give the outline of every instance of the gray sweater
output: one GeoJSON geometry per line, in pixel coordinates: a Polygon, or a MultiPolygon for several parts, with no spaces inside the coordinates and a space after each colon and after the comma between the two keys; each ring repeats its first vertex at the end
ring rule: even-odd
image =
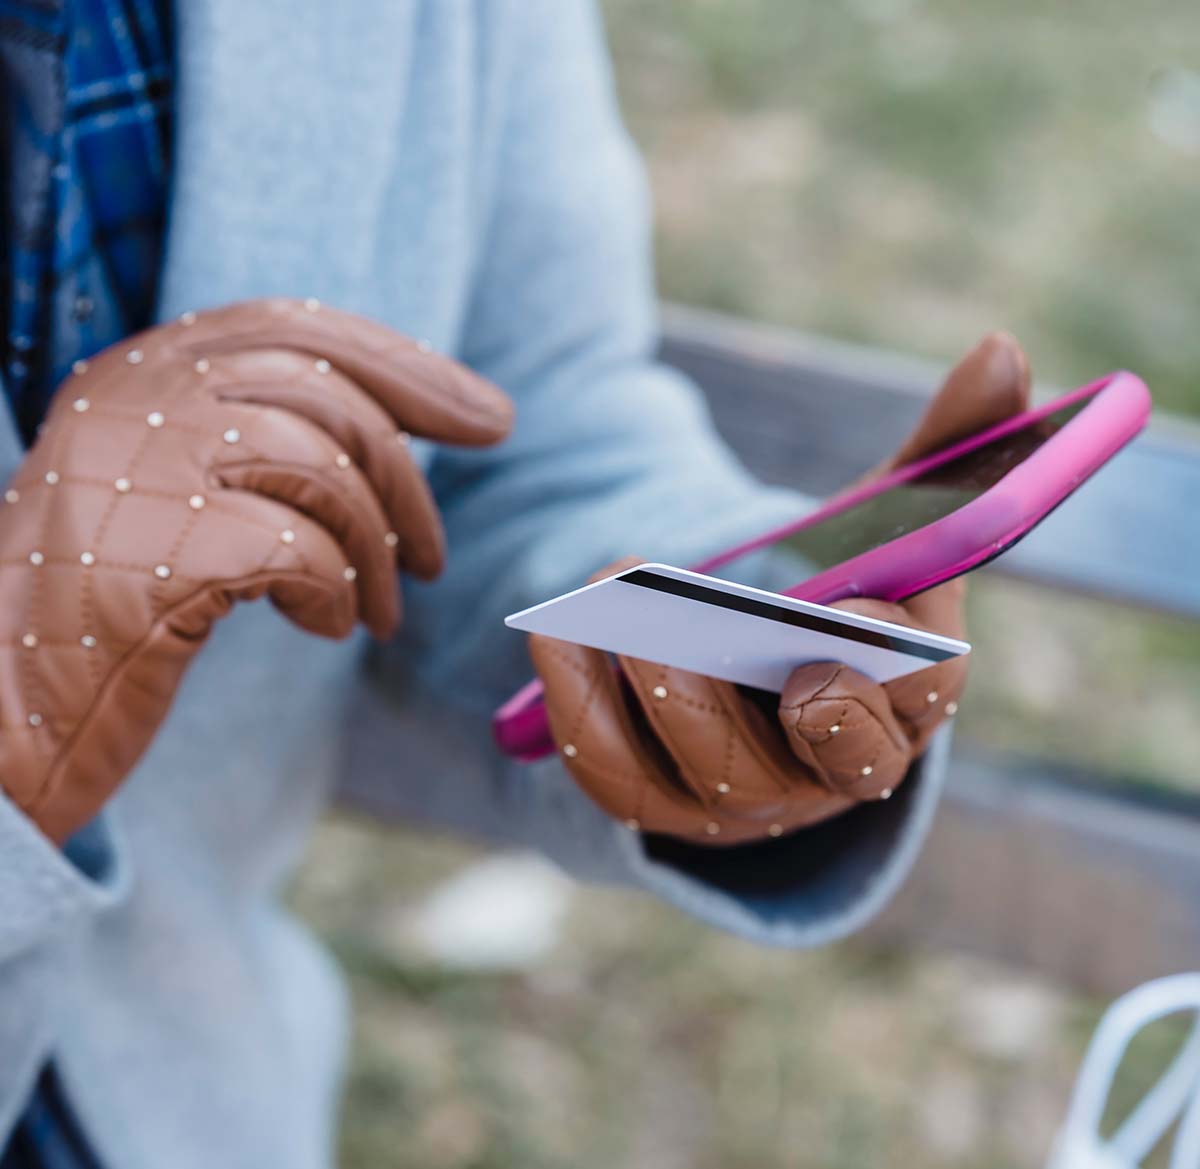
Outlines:
{"type": "MultiPolygon", "coordinates": [[[[334,645],[303,636],[262,605],[235,611],[200,655],[158,740],[107,812],[60,855],[0,796],[0,1145],[42,1064],[52,1056],[104,1163],[114,1169],[316,1169],[330,1165],[348,1005],[334,965],[276,898],[338,781],[370,790],[396,811],[503,841],[540,847],[577,875],[642,886],[718,926],[778,945],[811,946],[848,933],[881,906],[913,860],[937,797],[941,759],[930,758],[894,799],[763,849],[739,867],[699,848],[657,857],[591,806],[553,760],[532,768],[501,762],[488,747],[487,714],[529,675],[522,639],[502,626],[502,615],[576,585],[598,566],[630,551],[680,565],[803,512],[805,499],[754,483],[715,439],[694,388],[652,361],[654,321],[644,182],[615,108],[600,30],[589,0],[190,0],[178,5],[180,98],[175,176],[160,315],[266,294],[313,295],[428,339],[492,377],[517,400],[519,421],[510,443],[487,453],[421,450],[449,529],[450,567],[435,585],[406,588],[406,629],[394,645],[372,650],[360,636],[334,645]]],[[[9,471],[21,455],[6,422],[0,435],[0,468],[9,471]]]]}

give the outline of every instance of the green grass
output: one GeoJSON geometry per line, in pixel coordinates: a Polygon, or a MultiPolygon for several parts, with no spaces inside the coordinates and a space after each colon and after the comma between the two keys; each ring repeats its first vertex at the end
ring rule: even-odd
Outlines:
{"type": "Polygon", "coordinates": [[[1196,156],[1159,140],[1149,127],[1157,87],[1165,69],[1195,64],[1185,46],[1200,43],[1200,9],[1184,3],[1151,3],[1134,13],[1114,3],[948,3],[872,0],[833,4],[804,0],[607,0],[626,113],[648,155],[660,207],[658,226],[663,287],[667,295],[783,323],[949,359],[989,327],[1009,327],[1025,340],[1043,377],[1058,384],[1076,384],[1118,365],[1145,375],[1161,406],[1200,414],[1200,331],[1192,326],[1200,294],[1200,234],[1194,230],[1196,156]]]}
{"type": "MultiPolygon", "coordinates": [[[[473,858],[473,851],[417,835],[331,821],[297,890],[299,908],[330,938],[351,979],[357,1011],[355,1052],[342,1131],[342,1163],[351,1169],[807,1169],[1011,1169],[1041,1165],[1067,1101],[1075,1070],[1102,1006],[983,962],[853,944],[811,954],[780,953],[717,934],[637,894],[590,890],[579,894],[562,944],[529,972],[468,975],[434,967],[410,943],[403,912],[445,874],[473,858]]],[[[1182,1037],[1179,1025],[1157,1026],[1136,1046],[1115,1098],[1125,1108],[1147,1087],[1182,1037]]]]}
{"type": "Polygon", "coordinates": [[[1091,782],[1114,781],[1167,789],[1199,786],[1194,761],[1200,757],[1200,727],[1197,698],[1200,693],[1200,628],[1193,622],[1159,616],[993,577],[973,580],[968,608],[974,661],[959,726],[963,736],[998,750],[1062,759],[1091,782]]]}

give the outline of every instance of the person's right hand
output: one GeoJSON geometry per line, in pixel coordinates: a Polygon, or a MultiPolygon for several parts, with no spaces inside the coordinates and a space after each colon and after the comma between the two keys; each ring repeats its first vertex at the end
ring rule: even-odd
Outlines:
{"type": "Polygon", "coordinates": [[[400,618],[396,566],[426,580],[442,568],[445,540],[431,492],[406,448],[409,434],[454,444],[487,445],[505,438],[512,421],[512,404],[500,391],[462,366],[378,324],[307,301],[264,300],[184,317],[129,339],[85,363],[60,387],[41,435],[11,481],[0,509],[0,788],[53,840],[60,843],[94,816],[146,749],[169,708],[181,676],[214,624],[236,601],[266,596],[298,627],[327,637],[345,637],[360,619],[380,639],[391,634],[400,618]]]}

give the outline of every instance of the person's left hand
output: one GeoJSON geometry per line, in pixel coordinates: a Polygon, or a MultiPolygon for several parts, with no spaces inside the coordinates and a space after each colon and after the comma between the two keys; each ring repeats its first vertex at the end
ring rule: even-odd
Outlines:
{"type": "MultiPolygon", "coordinates": [[[[548,719],[562,759],[575,780],[604,810],[633,828],[716,845],[730,845],[772,837],[824,820],[862,801],[889,798],[944,718],[954,713],[965,681],[967,657],[955,658],[880,685],[841,663],[810,663],[793,670],[774,711],[752,693],[726,682],[622,656],[619,676],[601,651],[533,634],[529,651],[544,686],[548,719]]],[[[989,335],[954,368],[901,449],[867,476],[873,479],[1027,408],[1030,379],[1027,361],[1016,341],[1004,333],[989,335]]],[[[963,638],[965,582],[961,577],[898,604],[858,598],[837,602],[837,608],[953,637],[963,638]]],[[[596,580],[642,561],[632,556],[597,573],[596,580]]]]}

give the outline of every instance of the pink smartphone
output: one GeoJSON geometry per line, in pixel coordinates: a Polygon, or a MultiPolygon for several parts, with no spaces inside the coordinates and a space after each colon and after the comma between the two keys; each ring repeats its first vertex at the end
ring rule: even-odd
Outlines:
{"type": "MultiPolygon", "coordinates": [[[[856,595],[898,602],[990,561],[1017,542],[1133,438],[1148,421],[1152,401],[1144,382],[1129,372],[1117,372],[859,487],[848,489],[797,522],[762,535],[691,566],[696,571],[740,582],[748,560],[769,547],[773,556],[794,556],[806,579],[785,591],[793,597],[824,604],[856,595]]],[[[505,754],[532,762],[554,750],[541,701],[541,684],[535,680],[521,689],[497,711],[492,722],[496,741],[505,754]]]]}

